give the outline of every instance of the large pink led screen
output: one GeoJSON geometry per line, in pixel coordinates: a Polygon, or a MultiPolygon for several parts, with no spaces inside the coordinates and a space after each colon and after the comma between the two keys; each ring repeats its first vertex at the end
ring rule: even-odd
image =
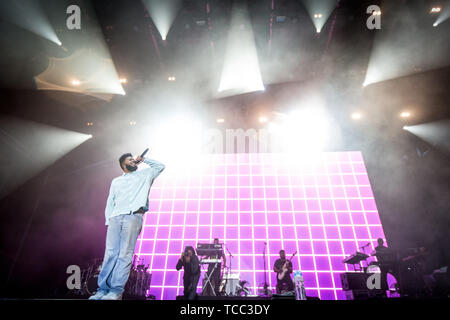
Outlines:
{"type": "MultiPolygon", "coordinates": [[[[258,294],[264,283],[264,269],[263,250],[266,242],[267,253],[266,260],[268,275],[267,280],[272,290],[276,287],[276,274],[271,271],[280,249],[285,249],[288,257],[297,252],[292,261],[294,270],[301,270],[304,276],[307,295],[327,299],[346,299],[341,287],[339,274],[353,268],[341,263],[344,258],[370,242],[368,250],[372,250],[378,237],[385,238],[361,152],[332,152],[307,160],[287,154],[219,154],[203,156],[194,166],[188,166],[183,170],[171,170],[169,165],[152,186],[149,211],[145,216],[144,225],[137,244],[135,252],[143,264],[148,264],[152,277],[150,293],[158,299],[172,299],[183,294],[182,271],[176,272],[175,265],[186,244],[194,246],[198,243],[211,243],[217,236],[233,255],[233,259],[228,256],[227,266],[232,259],[232,272],[240,274],[240,279],[248,281],[252,294],[258,294]]],[[[198,291],[202,291],[200,279],[198,291]]],[[[202,279],[206,268],[202,268],[202,279]]]]}

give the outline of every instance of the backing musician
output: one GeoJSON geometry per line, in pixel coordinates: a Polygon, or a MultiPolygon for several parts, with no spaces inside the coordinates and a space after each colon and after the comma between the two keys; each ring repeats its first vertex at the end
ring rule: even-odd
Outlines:
{"type": "Polygon", "coordinates": [[[370,254],[377,257],[378,262],[374,264],[378,265],[380,269],[381,275],[381,288],[388,290],[387,278],[387,274],[391,269],[394,261],[394,257],[393,252],[389,247],[384,246],[384,242],[382,238],[377,238],[378,246],[374,248],[376,250],[370,254]]]}
{"type": "Polygon", "coordinates": [[[281,294],[286,291],[294,291],[294,284],[292,280],[291,275],[293,271],[291,261],[287,260],[285,254],[285,250],[280,250],[279,254],[280,258],[275,261],[273,270],[277,273],[277,281],[276,290],[277,294],[281,294]],[[279,279],[279,275],[285,273],[281,280],[279,279]]]}
{"type": "Polygon", "coordinates": [[[196,292],[197,286],[200,276],[200,269],[199,260],[195,252],[195,249],[191,246],[187,246],[181,256],[177,263],[176,268],[178,272],[183,266],[184,268],[183,282],[184,288],[184,300],[194,300],[196,297],[196,292]]]}

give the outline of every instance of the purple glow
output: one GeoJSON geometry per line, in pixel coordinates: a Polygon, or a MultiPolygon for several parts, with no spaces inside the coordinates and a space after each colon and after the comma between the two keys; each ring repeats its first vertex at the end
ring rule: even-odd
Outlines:
{"type": "MultiPolygon", "coordinates": [[[[378,237],[385,238],[361,152],[324,153],[313,162],[295,162],[289,154],[225,154],[204,156],[201,168],[189,168],[181,172],[171,172],[169,167],[155,182],[150,193],[150,210],[145,216],[145,224],[139,237],[135,252],[150,268],[152,275],[151,293],[158,299],[172,299],[183,294],[182,271],[177,272],[174,267],[185,245],[195,246],[198,242],[211,243],[216,236],[224,242],[233,255],[233,272],[240,272],[240,278],[249,281],[252,294],[256,294],[264,282],[263,261],[262,252],[266,241],[268,251],[267,264],[269,285],[273,290],[276,284],[276,276],[271,270],[281,248],[285,249],[288,257],[297,250],[298,254],[292,259],[294,270],[301,270],[304,276],[307,295],[328,299],[346,299],[341,287],[339,273],[353,270],[342,263],[343,258],[355,252],[357,248],[370,242],[372,251],[378,237]]],[[[199,282],[199,292],[205,268],[199,282]]]]}

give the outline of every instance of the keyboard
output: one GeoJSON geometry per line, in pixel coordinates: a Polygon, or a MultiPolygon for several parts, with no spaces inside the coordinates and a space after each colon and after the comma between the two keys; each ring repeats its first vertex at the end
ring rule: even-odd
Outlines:
{"type": "Polygon", "coordinates": [[[221,260],[219,259],[202,259],[201,261],[200,259],[200,264],[210,264],[221,263],[221,260]]]}

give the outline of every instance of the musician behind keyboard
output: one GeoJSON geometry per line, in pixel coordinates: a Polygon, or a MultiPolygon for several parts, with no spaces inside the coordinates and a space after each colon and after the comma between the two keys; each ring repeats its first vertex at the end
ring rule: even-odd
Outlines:
{"type": "Polygon", "coordinates": [[[377,238],[378,246],[373,249],[375,249],[371,254],[372,256],[376,256],[378,261],[378,265],[380,269],[381,275],[381,288],[387,290],[388,285],[387,284],[387,273],[389,272],[391,263],[393,262],[393,253],[391,249],[383,245],[385,241],[381,238],[377,238]]]}
{"type": "MultiPolygon", "coordinates": [[[[219,293],[220,282],[222,278],[221,273],[222,269],[224,269],[226,265],[226,257],[222,248],[222,251],[217,255],[215,254],[207,257],[210,259],[221,259],[223,263],[218,263],[215,267],[215,264],[209,264],[207,273],[210,275],[211,283],[214,289],[216,296],[220,294],[219,293]]],[[[213,294],[211,291],[211,287],[207,286],[204,291],[203,294],[204,295],[212,296],[213,294]]],[[[219,239],[215,237],[214,241],[214,245],[219,245],[219,239]]]]}

